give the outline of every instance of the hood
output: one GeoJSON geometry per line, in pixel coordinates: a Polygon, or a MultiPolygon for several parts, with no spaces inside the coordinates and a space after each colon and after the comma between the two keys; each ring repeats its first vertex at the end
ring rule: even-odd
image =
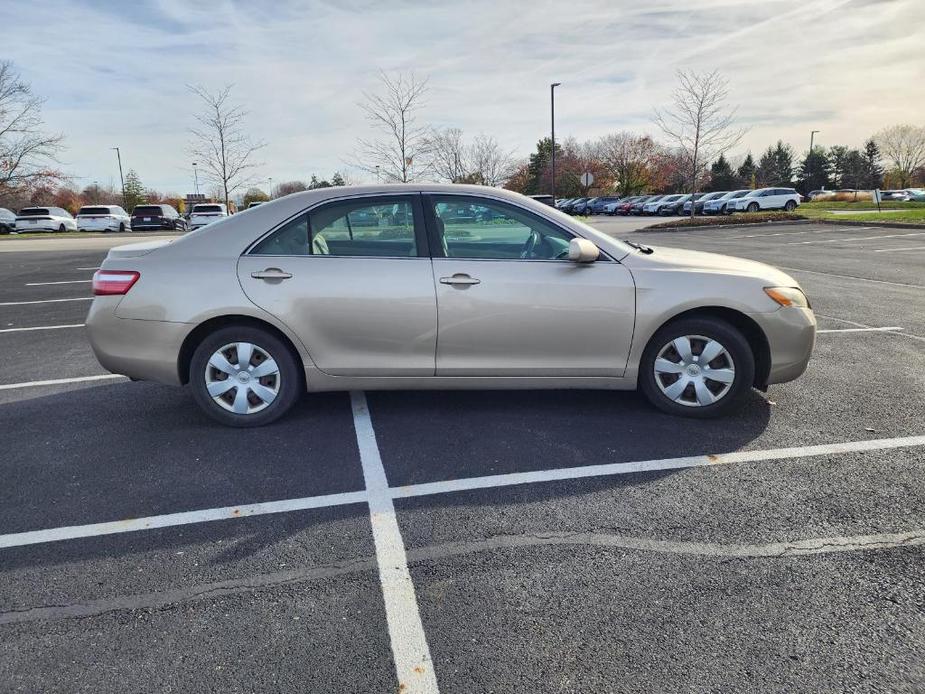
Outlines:
{"type": "Polygon", "coordinates": [[[107,259],[113,259],[134,258],[146,255],[155,250],[171,243],[174,239],[164,239],[137,243],[114,247],[108,253],[107,259]]]}
{"type": "Polygon", "coordinates": [[[719,254],[667,247],[652,247],[654,252],[649,255],[638,253],[631,254],[621,261],[632,269],[638,268],[659,271],[690,271],[752,277],[766,281],[769,286],[783,286],[800,287],[799,283],[785,273],[772,266],[755,261],[719,254]]]}

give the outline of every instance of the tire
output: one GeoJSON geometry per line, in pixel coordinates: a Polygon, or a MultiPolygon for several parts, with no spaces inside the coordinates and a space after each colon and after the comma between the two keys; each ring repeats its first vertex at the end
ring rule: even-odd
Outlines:
{"type": "Polygon", "coordinates": [[[752,213],[760,211],[759,210],[759,204],[755,202],[751,202],[753,203],[749,203],[747,207],[747,211],[752,213]]]}
{"type": "Polygon", "coordinates": [[[125,225],[124,223],[120,223],[118,230],[120,233],[124,233],[125,231],[125,225]]]}
{"type": "Polygon", "coordinates": [[[751,387],[754,381],[755,365],[754,356],[746,339],[735,327],[724,321],[710,317],[698,318],[694,317],[674,321],[660,328],[650,340],[640,362],[638,388],[655,407],[669,414],[697,418],[711,418],[727,413],[751,387]],[[711,369],[704,369],[698,361],[700,355],[710,343],[718,344],[722,351],[708,363],[711,369]],[[674,348],[674,340],[688,338],[691,359],[685,360],[680,351],[674,348]],[[670,362],[676,366],[666,364],[656,372],[656,360],[670,362]],[[687,379],[680,392],[671,387],[687,379]],[[722,380],[709,379],[705,371],[710,371],[722,380]]]}
{"type": "Polygon", "coordinates": [[[785,205],[784,207],[785,211],[790,212],[792,212],[796,207],[796,203],[792,200],[788,200],[785,205]]]}
{"type": "Polygon", "coordinates": [[[67,231],[65,224],[61,223],[58,229],[59,232],[63,233],[67,231]]]}
{"type": "Polygon", "coordinates": [[[189,383],[194,399],[207,415],[223,425],[242,428],[262,426],[278,419],[291,409],[304,391],[304,371],[288,345],[267,330],[249,326],[228,326],[213,332],[198,345],[191,360],[189,383]],[[249,344],[253,347],[251,359],[248,363],[250,372],[267,362],[267,357],[275,363],[276,369],[270,375],[245,380],[240,376],[238,344],[249,344]],[[217,393],[224,381],[234,381],[234,385],[224,389],[224,393],[213,398],[209,391],[210,384],[217,393]],[[209,362],[220,352],[225,358],[225,369],[218,369],[209,362]],[[245,397],[238,401],[239,383],[246,388],[245,397]],[[275,393],[273,398],[258,395],[257,386],[262,394],[275,393]],[[234,412],[242,406],[248,413],[234,412]]]}

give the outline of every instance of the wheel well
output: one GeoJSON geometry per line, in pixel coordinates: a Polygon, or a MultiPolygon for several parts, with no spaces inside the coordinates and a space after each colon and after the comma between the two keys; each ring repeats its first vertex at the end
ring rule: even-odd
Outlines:
{"type": "Polygon", "coordinates": [[[753,386],[761,390],[766,390],[770,369],[770,350],[766,335],[759,325],[747,315],[739,311],[725,307],[698,307],[674,316],[663,325],[667,325],[681,319],[695,317],[709,317],[722,320],[732,325],[741,331],[749,344],[755,360],[755,377],[753,386]]]}
{"type": "Polygon", "coordinates": [[[230,326],[247,326],[262,329],[271,333],[283,342],[296,360],[298,364],[303,364],[302,358],[290,339],[281,331],[270,323],[250,316],[234,315],[227,315],[210,319],[197,326],[185,339],[181,346],[178,358],[178,372],[181,382],[186,385],[189,381],[190,364],[193,354],[200,343],[209,335],[219,329],[230,326]]]}

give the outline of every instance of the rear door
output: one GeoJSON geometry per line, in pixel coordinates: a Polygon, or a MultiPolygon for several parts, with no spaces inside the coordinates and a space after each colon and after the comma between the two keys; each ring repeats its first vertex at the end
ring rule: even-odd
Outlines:
{"type": "Polygon", "coordinates": [[[425,211],[432,234],[433,264],[439,320],[436,367],[437,376],[622,376],[625,369],[634,326],[635,286],[628,270],[620,263],[603,255],[599,261],[581,265],[566,259],[572,233],[526,209],[481,196],[443,195],[425,195],[425,211]]]}
{"type": "Polygon", "coordinates": [[[301,338],[317,367],[328,374],[350,376],[434,376],[437,333],[437,315],[433,273],[423,221],[420,194],[406,195],[352,197],[324,203],[291,219],[256,244],[239,260],[238,271],[241,285],[252,302],[279,318],[301,338]]]}

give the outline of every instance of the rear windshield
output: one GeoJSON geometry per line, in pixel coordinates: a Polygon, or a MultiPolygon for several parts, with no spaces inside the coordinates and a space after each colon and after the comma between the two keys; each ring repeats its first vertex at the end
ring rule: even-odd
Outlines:
{"type": "Polygon", "coordinates": [[[136,206],[133,211],[133,216],[144,215],[155,215],[159,216],[163,214],[162,208],[159,206],[136,206]]]}
{"type": "Polygon", "coordinates": [[[20,211],[19,215],[24,217],[29,216],[47,216],[50,214],[48,209],[44,208],[27,208],[20,211]]]}
{"type": "Polygon", "coordinates": [[[81,207],[78,213],[80,215],[110,215],[111,213],[110,209],[106,207],[81,207]]]}
{"type": "Polygon", "coordinates": [[[218,205],[195,205],[193,209],[193,213],[216,213],[214,212],[222,213],[222,208],[218,205]]]}

